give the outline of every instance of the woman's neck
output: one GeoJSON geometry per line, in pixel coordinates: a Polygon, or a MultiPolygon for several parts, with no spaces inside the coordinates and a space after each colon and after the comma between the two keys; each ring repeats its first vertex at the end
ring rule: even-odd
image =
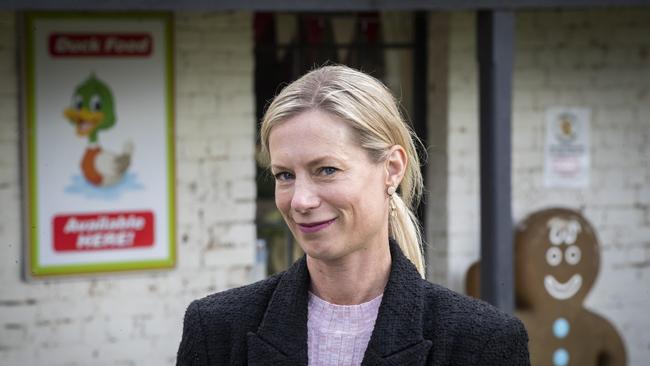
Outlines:
{"type": "Polygon", "coordinates": [[[391,262],[390,249],[386,242],[373,248],[352,253],[336,261],[323,261],[307,256],[307,264],[311,279],[311,290],[315,295],[328,302],[340,305],[349,305],[360,304],[371,300],[382,294],[387,283],[390,272],[391,262]]]}

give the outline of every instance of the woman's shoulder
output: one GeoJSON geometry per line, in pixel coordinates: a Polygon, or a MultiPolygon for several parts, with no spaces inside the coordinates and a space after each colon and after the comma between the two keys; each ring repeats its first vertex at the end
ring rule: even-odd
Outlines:
{"type": "Polygon", "coordinates": [[[222,321],[232,317],[237,318],[248,311],[247,317],[256,312],[263,312],[276,287],[279,280],[284,273],[279,273],[268,278],[251,284],[215,293],[193,301],[188,308],[188,311],[192,310],[200,312],[203,319],[207,317],[219,317],[222,321]]]}
{"type": "Polygon", "coordinates": [[[424,301],[427,303],[425,307],[442,317],[447,318],[451,321],[476,325],[475,322],[487,325],[507,323],[517,319],[512,315],[505,312],[482,300],[471,297],[454,291],[440,285],[423,280],[425,291],[424,301]]]}
{"type": "Polygon", "coordinates": [[[508,357],[521,361],[521,365],[528,364],[527,333],[523,324],[518,318],[501,310],[482,300],[458,293],[442,286],[425,281],[424,292],[425,324],[431,324],[425,331],[430,338],[442,332],[458,342],[454,347],[458,349],[471,350],[472,357],[478,357],[482,360],[498,360],[502,357],[508,357]]]}
{"type": "Polygon", "coordinates": [[[212,361],[222,365],[230,362],[231,347],[238,348],[244,347],[247,332],[253,331],[257,328],[281,275],[280,274],[249,285],[220,292],[192,301],[185,313],[182,338],[177,355],[177,365],[202,364],[207,364],[209,354],[212,361]]]}

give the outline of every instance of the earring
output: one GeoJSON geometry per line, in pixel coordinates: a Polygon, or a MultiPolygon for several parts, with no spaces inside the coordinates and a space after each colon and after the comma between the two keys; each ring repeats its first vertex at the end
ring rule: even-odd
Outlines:
{"type": "Polygon", "coordinates": [[[393,186],[389,186],[387,189],[387,193],[389,197],[389,201],[390,215],[391,217],[395,217],[396,213],[396,208],[393,195],[395,194],[396,188],[393,186]]]}

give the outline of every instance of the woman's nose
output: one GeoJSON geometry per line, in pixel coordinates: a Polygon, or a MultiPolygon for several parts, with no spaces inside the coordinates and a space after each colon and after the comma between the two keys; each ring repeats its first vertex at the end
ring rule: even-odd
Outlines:
{"type": "Polygon", "coordinates": [[[320,201],[315,188],[313,184],[305,180],[297,181],[296,179],[294,187],[294,190],[291,202],[291,208],[296,211],[300,213],[307,213],[311,209],[318,207],[320,203],[320,201]]]}

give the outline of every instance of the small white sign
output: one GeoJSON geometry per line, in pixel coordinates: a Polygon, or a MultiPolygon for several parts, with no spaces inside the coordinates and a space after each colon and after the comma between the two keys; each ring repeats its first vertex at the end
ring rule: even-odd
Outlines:
{"type": "Polygon", "coordinates": [[[546,113],[546,135],[545,144],[544,177],[545,187],[561,187],[580,188],[589,186],[590,156],[590,109],[570,107],[554,107],[548,109],[546,113]]]}

